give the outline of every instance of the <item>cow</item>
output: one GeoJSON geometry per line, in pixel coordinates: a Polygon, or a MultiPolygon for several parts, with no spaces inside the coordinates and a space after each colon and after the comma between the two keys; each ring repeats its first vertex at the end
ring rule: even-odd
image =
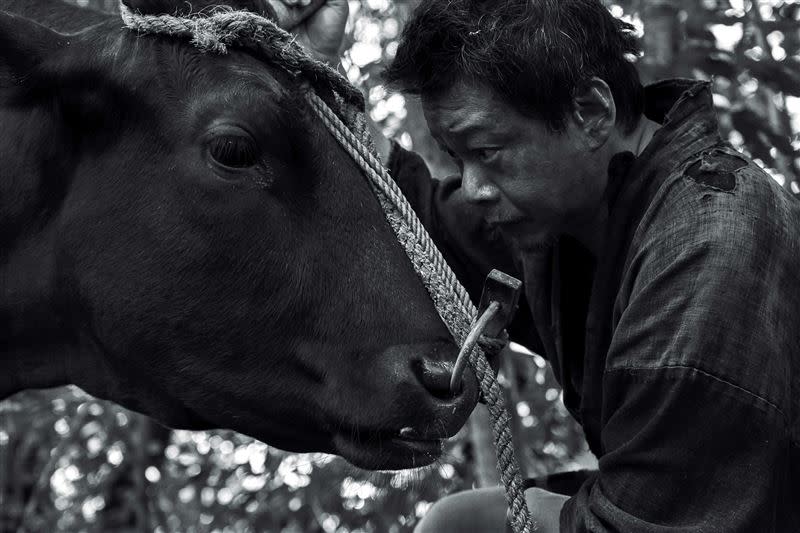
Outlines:
{"type": "MultiPolygon", "coordinates": [[[[230,428],[285,450],[328,452],[366,469],[399,469],[428,464],[440,457],[442,440],[458,432],[477,402],[479,385],[469,370],[459,393],[450,393],[449,380],[457,349],[356,165],[317,120],[302,97],[301,81],[250,53],[232,48],[227,55],[200,52],[184,39],[139,35],[124,28],[118,17],[44,0],[0,0],[0,399],[23,389],[75,384],[91,394],[145,414],[170,427],[192,429],[230,428]]],[[[128,1],[128,6],[146,13],[182,13],[187,1],[128,1]]],[[[228,2],[229,6],[270,12],[262,1],[228,2]]]]}

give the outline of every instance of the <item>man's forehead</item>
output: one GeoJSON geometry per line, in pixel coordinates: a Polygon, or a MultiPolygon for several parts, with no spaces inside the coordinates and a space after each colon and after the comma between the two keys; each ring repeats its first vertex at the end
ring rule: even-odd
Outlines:
{"type": "Polygon", "coordinates": [[[508,109],[507,105],[498,98],[490,89],[482,85],[474,83],[458,83],[445,92],[435,95],[422,95],[421,100],[423,110],[432,128],[454,134],[465,134],[478,130],[491,129],[499,123],[498,117],[508,109]]]}

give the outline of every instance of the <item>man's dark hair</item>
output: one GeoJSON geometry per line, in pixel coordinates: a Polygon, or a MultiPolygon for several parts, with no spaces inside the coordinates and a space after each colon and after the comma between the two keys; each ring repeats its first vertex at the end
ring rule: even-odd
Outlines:
{"type": "Polygon", "coordinates": [[[638,73],[631,59],[641,53],[633,26],[617,19],[597,0],[423,0],[406,25],[394,60],[384,73],[385,80],[391,86],[408,93],[437,98],[461,81],[476,81],[487,86],[521,113],[543,120],[554,132],[564,131],[566,117],[572,110],[572,100],[576,89],[595,75],[610,86],[617,110],[617,122],[628,133],[637,125],[643,109],[643,91],[638,73]]]}

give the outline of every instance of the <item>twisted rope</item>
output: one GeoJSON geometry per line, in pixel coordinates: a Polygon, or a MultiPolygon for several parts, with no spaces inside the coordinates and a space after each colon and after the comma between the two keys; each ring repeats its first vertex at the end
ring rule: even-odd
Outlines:
{"type": "MultiPolygon", "coordinates": [[[[333,91],[335,111],[314,91],[307,91],[305,95],[311,107],[343,148],[361,168],[384,211],[386,218],[428,292],[440,316],[459,346],[463,345],[477,316],[477,309],[435,245],[398,186],[377,157],[364,114],[364,102],[362,94],[337,72],[307,55],[290,34],[268,19],[249,12],[221,10],[208,15],[188,17],[160,16],[135,14],[120,1],[120,9],[125,26],[138,32],[189,38],[200,50],[224,54],[231,45],[258,50],[264,58],[296,76],[301,76],[318,90],[333,91]]],[[[482,350],[476,346],[470,353],[469,362],[479,381],[481,394],[490,414],[499,468],[515,533],[531,533],[537,526],[531,521],[517,462],[513,451],[509,414],[504,405],[503,392],[482,350]]]]}
{"type": "Polygon", "coordinates": [[[188,17],[181,17],[169,15],[154,15],[135,13],[121,0],[118,7],[125,27],[138,33],[188,38],[193,45],[201,51],[226,54],[230,45],[256,51],[265,59],[294,76],[301,75],[316,88],[331,90],[340,95],[350,104],[363,109],[364,101],[362,93],[340,74],[326,64],[311,57],[296,43],[293,35],[276,25],[273,21],[254,13],[220,6],[210,11],[188,17]]]}
{"type": "MultiPolygon", "coordinates": [[[[340,144],[365,172],[391,226],[427,290],[440,316],[459,346],[463,345],[471,329],[472,323],[477,316],[477,311],[465,290],[446,263],[406,199],[381,163],[356,136],[316,94],[309,93],[307,97],[313,108],[340,144]]],[[[506,499],[511,511],[512,525],[515,533],[527,533],[536,530],[536,525],[531,522],[513,446],[510,428],[510,418],[504,402],[502,390],[482,350],[477,348],[470,353],[469,362],[479,381],[482,396],[492,419],[493,439],[497,452],[501,480],[506,490],[506,499]]]]}

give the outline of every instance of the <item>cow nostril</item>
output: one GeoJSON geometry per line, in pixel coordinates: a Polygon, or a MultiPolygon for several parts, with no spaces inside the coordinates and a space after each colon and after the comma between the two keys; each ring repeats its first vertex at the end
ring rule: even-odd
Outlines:
{"type": "Polygon", "coordinates": [[[463,386],[459,387],[459,390],[453,393],[450,388],[450,382],[454,365],[450,363],[438,361],[432,361],[423,359],[415,362],[415,373],[417,378],[429,393],[438,399],[445,400],[450,400],[460,395],[463,386]]]}

